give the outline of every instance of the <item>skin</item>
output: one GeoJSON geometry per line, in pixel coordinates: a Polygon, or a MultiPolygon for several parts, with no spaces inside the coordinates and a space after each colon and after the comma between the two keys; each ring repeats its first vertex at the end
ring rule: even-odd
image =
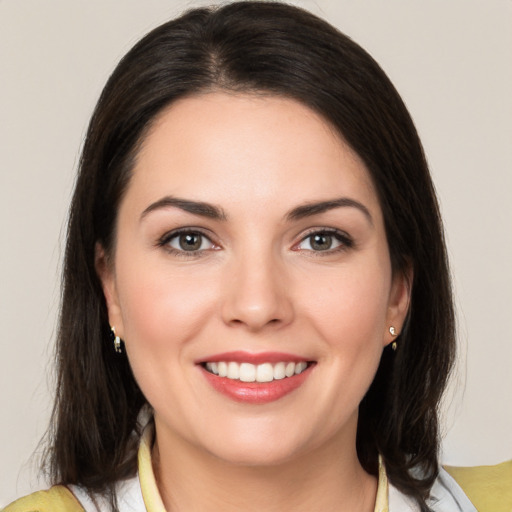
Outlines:
{"type": "Polygon", "coordinates": [[[309,510],[373,510],[377,482],[360,467],[355,446],[358,406],[375,374],[384,346],[393,341],[389,326],[400,332],[409,302],[408,278],[392,273],[382,214],[370,176],[362,161],[320,116],[292,99],[258,95],[237,95],[217,92],[180,99],[163,112],[155,122],[138,155],[132,177],[119,210],[115,253],[108,263],[100,246],[97,251],[97,269],[103,284],[111,324],[123,339],[134,375],[155,412],[156,438],[153,459],[158,484],[167,510],[309,510]],[[234,401],[210,387],[197,361],[234,349],[254,353],[272,351],[293,353],[316,363],[302,386],[273,403],[253,405],[234,401]],[[214,219],[187,212],[176,206],[150,207],[166,196],[210,203],[223,210],[226,219],[214,219]],[[363,205],[369,216],[360,207],[342,206],[298,219],[288,219],[288,213],[301,205],[346,197],[363,205]],[[162,237],[178,228],[192,228],[205,234],[199,251],[181,252],[178,237],[161,244],[162,237]],[[310,234],[327,229],[341,231],[344,237],[327,250],[313,250],[310,234]]]}

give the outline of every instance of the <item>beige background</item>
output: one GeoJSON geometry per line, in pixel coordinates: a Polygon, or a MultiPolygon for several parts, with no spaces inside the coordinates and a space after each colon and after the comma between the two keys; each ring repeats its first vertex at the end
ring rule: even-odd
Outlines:
{"type": "MultiPolygon", "coordinates": [[[[462,465],[496,463],[512,456],[512,336],[509,328],[512,315],[512,9],[511,0],[434,0],[421,2],[408,0],[305,0],[297,3],[330,20],[374,55],[392,79],[408,105],[422,137],[441,200],[453,269],[459,314],[460,364],[445,410],[444,462],[462,465]]],[[[38,486],[35,467],[37,441],[44,432],[51,405],[51,375],[49,364],[59,296],[59,271],[65,230],[63,226],[82,139],[92,108],[106,79],[120,57],[149,29],[189,7],[209,2],[173,0],[0,0],[0,323],[2,330],[0,360],[0,506],[38,486]]]]}

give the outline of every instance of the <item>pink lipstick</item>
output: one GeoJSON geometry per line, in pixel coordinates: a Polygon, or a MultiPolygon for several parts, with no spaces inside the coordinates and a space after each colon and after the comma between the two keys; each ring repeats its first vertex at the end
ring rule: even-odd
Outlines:
{"type": "Polygon", "coordinates": [[[235,351],[221,354],[216,354],[197,362],[207,380],[214,389],[236,401],[253,404],[263,404],[278,400],[300,387],[310,374],[315,362],[293,354],[273,352],[269,352],[253,354],[248,352],[235,351]]]}

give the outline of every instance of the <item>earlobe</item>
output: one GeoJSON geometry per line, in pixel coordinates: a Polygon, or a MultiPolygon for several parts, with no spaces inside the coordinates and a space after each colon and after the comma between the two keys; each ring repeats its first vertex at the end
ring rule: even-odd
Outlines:
{"type": "Polygon", "coordinates": [[[398,272],[394,275],[388,305],[387,326],[384,338],[384,346],[392,343],[396,346],[395,339],[402,331],[409,309],[412,289],[413,277],[413,272],[411,267],[404,271],[398,272]]]}
{"type": "Polygon", "coordinates": [[[113,265],[109,260],[102,245],[98,241],[95,247],[95,266],[96,272],[101,282],[107,308],[110,325],[116,327],[116,334],[122,337],[123,325],[119,303],[114,270],[113,265]]]}

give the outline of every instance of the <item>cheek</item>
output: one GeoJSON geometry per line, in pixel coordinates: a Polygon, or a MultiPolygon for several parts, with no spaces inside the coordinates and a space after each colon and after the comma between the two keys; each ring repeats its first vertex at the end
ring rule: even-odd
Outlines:
{"type": "Polygon", "coordinates": [[[307,305],[308,315],[315,320],[316,325],[330,342],[335,344],[354,345],[354,348],[361,347],[373,342],[381,342],[384,336],[387,311],[390,281],[385,274],[377,268],[373,272],[371,266],[362,267],[360,272],[352,268],[347,272],[332,273],[319,291],[318,289],[319,281],[316,282],[318,292],[313,294],[303,289],[304,301],[307,305]]]}
{"type": "Polygon", "coordinates": [[[332,396],[326,391],[326,400],[332,400],[331,405],[341,417],[348,411],[352,411],[356,409],[373,380],[381,358],[385,336],[390,277],[381,270],[387,268],[385,259],[383,265],[377,261],[370,264],[354,265],[331,274],[329,280],[325,282],[321,293],[305,295],[308,310],[305,315],[323,341],[321,357],[329,375],[332,396]]]}
{"type": "Polygon", "coordinates": [[[204,322],[215,303],[215,283],[207,283],[198,272],[173,272],[165,262],[155,261],[139,265],[132,252],[131,258],[119,262],[119,275],[123,276],[123,281],[118,283],[118,291],[123,320],[125,344],[130,352],[144,353],[155,358],[161,357],[164,353],[180,351],[189,341],[194,339],[199,331],[205,327],[204,322]]]}
{"type": "Polygon", "coordinates": [[[202,277],[196,273],[183,273],[171,272],[168,265],[154,260],[150,265],[145,259],[144,264],[139,264],[133,252],[128,252],[130,258],[118,262],[118,275],[124,277],[118,284],[118,291],[123,321],[123,333],[128,358],[135,378],[147,399],[157,411],[173,410],[183,412],[179,397],[184,394],[190,392],[192,375],[182,370],[190,366],[191,354],[198,339],[201,339],[201,331],[208,328],[212,310],[215,306],[215,283],[210,282],[206,287],[202,277]]]}

